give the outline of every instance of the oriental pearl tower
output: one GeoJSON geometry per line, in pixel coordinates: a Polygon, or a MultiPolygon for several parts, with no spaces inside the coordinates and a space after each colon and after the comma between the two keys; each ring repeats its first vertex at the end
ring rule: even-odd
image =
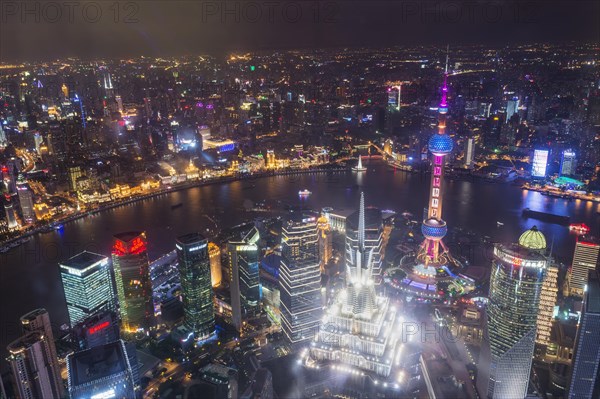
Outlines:
{"type": "Polygon", "coordinates": [[[442,240],[447,233],[447,224],[442,218],[442,212],[444,185],[444,168],[447,156],[453,149],[453,142],[446,131],[446,115],[448,110],[447,101],[448,56],[446,56],[446,64],[440,104],[438,110],[438,132],[433,134],[428,143],[428,148],[432,155],[432,166],[427,218],[422,223],[421,231],[425,238],[418,251],[417,260],[427,268],[428,266],[437,267],[448,264],[452,259],[448,250],[442,240]]]}

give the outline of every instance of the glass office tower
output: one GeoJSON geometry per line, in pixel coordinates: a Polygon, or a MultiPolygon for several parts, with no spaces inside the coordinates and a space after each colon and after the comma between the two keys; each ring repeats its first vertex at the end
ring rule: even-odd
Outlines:
{"type": "Polygon", "coordinates": [[[292,344],[313,338],[318,328],[322,313],[322,302],[320,290],[320,264],[318,242],[317,217],[304,215],[291,218],[284,222],[282,229],[282,255],[280,271],[280,287],[282,326],[285,335],[292,344]]]}
{"type": "Polygon", "coordinates": [[[184,311],[184,327],[192,334],[196,340],[204,340],[215,333],[215,319],[213,301],[213,294],[211,282],[210,263],[207,238],[198,233],[192,233],[177,238],[176,247],[180,277],[184,311]]]}

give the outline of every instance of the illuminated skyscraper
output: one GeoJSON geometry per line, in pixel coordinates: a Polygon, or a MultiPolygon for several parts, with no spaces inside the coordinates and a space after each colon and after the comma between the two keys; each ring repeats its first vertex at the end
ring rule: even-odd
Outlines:
{"type": "Polygon", "coordinates": [[[19,227],[17,221],[14,207],[12,202],[11,201],[10,196],[6,196],[6,201],[4,205],[5,213],[6,214],[7,226],[9,230],[13,230],[19,227]]]}
{"type": "Polygon", "coordinates": [[[362,244],[371,257],[368,269],[372,273],[371,277],[376,286],[381,283],[382,273],[382,254],[381,254],[383,242],[383,224],[381,210],[374,208],[369,208],[365,209],[364,202],[364,193],[361,193],[360,204],[359,210],[347,217],[346,222],[345,256],[347,275],[351,275],[356,269],[358,264],[361,260],[356,257],[357,251],[362,244]]]}
{"type": "Polygon", "coordinates": [[[48,339],[43,332],[37,331],[27,333],[27,334],[9,344],[7,348],[9,355],[7,359],[12,371],[15,384],[15,390],[19,398],[26,399],[51,398],[57,398],[62,397],[63,390],[61,379],[58,386],[52,365],[56,363],[56,359],[52,359],[49,350],[48,339]]]}
{"type": "Polygon", "coordinates": [[[573,262],[569,272],[570,273],[569,286],[570,295],[573,295],[583,297],[585,286],[587,282],[588,271],[593,270],[597,267],[600,254],[600,240],[594,237],[588,236],[578,237],[577,240],[573,258],[573,262]]]}
{"type": "Polygon", "coordinates": [[[0,123],[0,148],[4,148],[6,147],[8,143],[5,132],[2,126],[2,123],[0,123]]]}
{"type": "Polygon", "coordinates": [[[347,265],[346,280],[346,287],[338,292],[332,304],[327,308],[318,332],[308,350],[302,354],[304,365],[309,368],[318,369],[329,368],[335,385],[340,382],[336,377],[342,377],[343,383],[349,382],[349,378],[353,377],[363,382],[367,380],[396,390],[400,388],[401,374],[394,372],[399,364],[401,347],[400,340],[400,321],[396,317],[396,309],[390,305],[390,299],[384,296],[377,296],[373,276],[373,271],[376,247],[368,247],[366,241],[366,222],[364,204],[364,197],[361,193],[360,209],[358,213],[357,244],[347,249],[353,251],[351,264],[347,265]]]}
{"type": "Polygon", "coordinates": [[[539,178],[545,178],[546,176],[547,167],[549,155],[549,150],[541,149],[535,149],[533,154],[532,171],[531,170],[532,177],[539,178]]]}
{"type": "Polygon", "coordinates": [[[209,242],[208,247],[210,263],[211,275],[211,284],[213,288],[219,286],[222,281],[221,256],[221,251],[218,245],[212,242],[209,242]]]}
{"type": "Polygon", "coordinates": [[[512,99],[507,101],[506,114],[506,119],[505,123],[508,123],[513,116],[514,115],[518,112],[519,104],[520,100],[516,97],[512,99]]]}
{"type": "Polygon", "coordinates": [[[319,324],[322,312],[320,282],[320,273],[318,249],[318,235],[316,217],[304,215],[290,218],[284,222],[282,229],[282,255],[279,279],[281,304],[280,308],[281,312],[282,329],[288,340],[292,343],[300,342],[313,338],[319,324]]]}
{"type": "Polygon", "coordinates": [[[319,249],[319,255],[321,268],[321,272],[323,273],[328,262],[332,256],[332,231],[326,216],[322,214],[317,220],[319,249]]]}
{"type": "Polygon", "coordinates": [[[581,399],[596,398],[600,397],[600,277],[595,269],[588,272],[587,289],[585,293],[583,309],[578,330],[575,344],[571,379],[568,395],[568,399],[581,399]]]}
{"type": "Polygon", "coordinates": [[[469,169],[473,168],[474,164],[475,148],[475,142],[474,138],[470,137],[465,140],[464,146],[465,144],[464,151],[464,167],[469,169]]]}
{"type": "MultiPolygon", "coordinates": [[[[489,302],[487,310],[488,324],[487,338],[490,352],[489,377],[487,389],[479,393],[491,399],[523,399],[527,392],[536,335],[536,325],[544,274],[547,267],[547,259],[542,253],[546,247],[546,241],[543,234],[534,227],[522,234],[518,244],[507,245],[495,244],[494,250],[490,283],[489,302]]],[[[485,373],[481,373],[482,381],[485,373]]]]}
{"type": "Polygon", "coordinates": [[[204,340],[215,333],[215,320],[210,270],[210,261],[208,251],[208,240],[199,233],[192,233],[177,238],[176,245],[184,311],[184,325],[187,331],[193,333],[195,340],[204,340]]]}
{"type": "Polygon", "coordinates": [[[401,107],[401,84],[399,84],[399,85],[387,88],[388,98],[388,109],[391,111],[399,111],[401,107]]]}
{"type": "Polygon", "coordinates": [[[72,166],[68,168],[69,182],[69,189],[74,192],[77,191],[77,181],[81,176],[82,178],[83,174],[81,166],[72,166]]]}
{"type": "Polygon", "coordinates": [[[122,323],[122,327],[125,331],[134,332],[140,329],[147,329],[154,325],[154,310],[151,280],[150,275],[146,236],[144,232],[128,232],[115,235],[113,240],[112,257],[119,307],[122,323]]]}
{"type": "Polygon", "coordinates": [[[432,165],[432,174],[430,186],[430,192],[427,217],[422,224],[422,233],[426,237],[418,252],[417,259],[424,264],[426,269],[430,264],[434,267],[446,264],[450,261],[450,255],[448,249],[444,244],[442,240],[447,233],[447,227],[446,223],[442,218],[442,213],[444,182],[444,177],[445,157],[453,150],[453,142],[446,131],[446,115],[448,111],[447,98],[448,91],[447,84],[447,79],[448,75],[447,70],[448,59],[446,59],[446,71],[444,77],[441,102],[439,106],[438,132],[431,137],[428,144],[429,150],[433,154],[432,165]]]}
{"type": "Polygon", "coordinates": [[[44,336],[44,340],[45,350],[48,355],[48,365],[53,383],[61,394],[64,392],[62,380],[60,373],[60,367],[58,360],[50,319],[47,311],[40,308],[26,314],[20,318],[23,331],[26,334],[34,332],[38,332],[44,336]]]}
{"type": "Polygon", "coordinates": [[[241,330],[242,322],[242,315],[248,311],[255,309],[258,305],[260,300],[259,265],[259,248],[257,244],[259,239],[259,233],[255,226],[244,234],[241,240],[232,240],[228,242],[228,253],[232,277],[230,285],[233,324],[239,330],[241,330]]]}
{"type": "Polygon", "coordinates": [[[577,160],[575,152],[571,150],[565,150],[562,154],[560,168],[560,176],[572,176],[576,174],[577,160]]]}
{"type": "Polygon", "coordinates": [[[550,264],[545,273],[542,290],[540,294],[540,300],[537,321],[537,328],[536,343],[547,347],[550,343],[550,337],[554,313],[554,309],[557,301],[558,285],[558,269],[556,265],[550,264]]]}
{"type": "Polygon", "coordinates": [[[24,222],[28,224],[35,222],[36,218],[34,208],[33,195],[31,190],[29,186],[21,174],[17,182],[16,189],[18,194],[19,202],[21,208],[21,212],[24,222]]]}
{"type": "Polygon", "coordinates": [[[85,251],[65,261],[60,263],[61,275],[70,322],[71,327],[90,316],[100,311],[107,310],[116,310],[115,297],[108,258],[104,256],[85,251]]]}

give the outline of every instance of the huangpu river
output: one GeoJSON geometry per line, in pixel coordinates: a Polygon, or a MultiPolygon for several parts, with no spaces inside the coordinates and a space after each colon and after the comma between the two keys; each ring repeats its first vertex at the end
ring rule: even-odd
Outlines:
{"type": "MultiPolygon", "coordinates": [[[[68,320],[58,263],[84,250],[109,256],[113,233],[142,229],[147,232],[149,257],[154,259],[173,249],[176,236],[196,231],[203,233],[217,224],[224,229],[269,213],[251,211],[255,203],[266,199],[272,204],[300,205],[317,210],[326,207],[347,210],[358,208],[360,191],[364,191],[366,205],[402,212],[411,212],[416,220],[420,220],[427,202],[429,175],[395,171],[380,160],[363,159],[367,172],[345,171],[268,177],[192,188],[171,193],[108,210],[65,224],[62,230],[36,235],[30,241],[0,256],[0,354],[2,369],[6,370],[6,345],[20,335],[19,317],[29,311],[42,306],[47,309],[56,330],[68,320]],[[313,193],[305,199],[299,198],[298,191],[307,189],[313,193]],[[172,206],[180,203],[184,204],[172,210],[172,206]]],[[[460,226],[496,241],[515,242],[523,231],[535,225],[546,235],[549,245],[554,239],[554,254],[564,261],[570,261],[576,237],[567,227],[522,217],[522,209],[527,208],[570,216],[572,223],[585,222],[596,235],[599,230],[600,203],[552,198],[508,184],[497,184],[480,181],[447,180],[445,192],[443,212],[450,229],[460,226]]]]}

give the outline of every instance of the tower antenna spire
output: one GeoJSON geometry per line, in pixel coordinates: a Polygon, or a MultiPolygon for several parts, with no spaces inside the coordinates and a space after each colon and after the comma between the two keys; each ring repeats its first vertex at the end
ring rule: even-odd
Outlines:
{"type": "Polygon", "coordinates": [[[360,204],[359,213],[358,236],[358,243],[359,249],[361,253],[364,248],[365,234],[365,222],[364,199],[364,192],[361,192],[360,204]]]}
{"type": "Polygon", "coordinates": [[[449,44],[447,44],[446,53],[445,70],[445,75],[449,74],[448,73],[449,54],[449,44]]]}

